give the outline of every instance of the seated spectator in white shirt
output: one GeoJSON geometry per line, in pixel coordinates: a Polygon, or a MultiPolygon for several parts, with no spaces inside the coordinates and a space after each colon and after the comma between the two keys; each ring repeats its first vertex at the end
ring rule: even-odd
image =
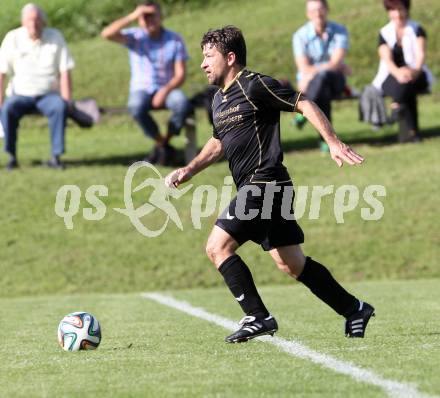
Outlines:
{"type": "Polygon", "coordinates": [[[58,30],[46,27],[46,17],[42,9],[31,3],[24,6],[21,12],[21,27],[8,32],[3,41],[0,50],[0,97],[1,119],[5,135],[5,150],[10,156],[6,169],[11,170],[18,167],[16,143],[19,121],[26,114],[38,112],[48,117],[52,148],[51,158],[45,165],[55,168],[64,168],[59,158],[65,152],[65,131],[68,102],[71,101],[72,87],[70,71],[74,66],[74,62],[70,55],[63,36],[58,30]],[[9,75],[9,82],[6,92],[8,98],[4,99],[5,78],[9,75]]]}

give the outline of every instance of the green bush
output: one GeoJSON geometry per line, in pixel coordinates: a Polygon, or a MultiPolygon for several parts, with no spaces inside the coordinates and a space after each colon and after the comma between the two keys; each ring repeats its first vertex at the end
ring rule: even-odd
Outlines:
{"type": "MultiPolygon", "coordinates": [[[[291,46],[292,33],[305,22],[304,1],[274,0],[269,3],[262,0],[245,0],[237,3],[227,0],[220,2],[196,0],[162,0],[166,17],[165,26],[180,33],[184,38],[189,52],[188,73],[184,89],[189,95],[199,90],[206,84],[206,78],[200,71],[201,56],[199,40],[207,29],[232,24],[239,26],[244,32],[249,51],[248,67],[279,78],[294,80],[295,70],[291,46]]],[[[60,29],[66,37],[76,63],[74,71],[74,94],[77,98],[91,96],[97,98],[101,104],[125,106],[130,75],[126,51],[123,47],[108,42],[98,37],[102,28],[113,20],[133,10],[139,0],[36,0],[47,13],[50,25],[60,29]]],[[[331,0],[330,19],[346,24],[350,34],[350,50],[346,60],[354,72],[348,83],[358,89],[371,82],[376,72],[378,63],[377,46],[377,32],[388,20],[380,0],[350,0],[350,6],[343,0],[331,0]]],[[[411,17],[423,24],[428,34],[427,63],[439,81],[440,77],[440,32],[436,29],[440,6],[439,0],[419,0],[412,5],[411,17]]],[[[0,36],[19,24],[20,10],[28,0],[1,0],[2,8],[0,15],[0,36]]],[[[435,98],[440,98],[439,83],[432,88],[435,98]]]]}
{"type": "MultiPolygon", "coordinates": [[[[41,0],[36,2],[46,12],[50,25],[60,29],[68,40],[78,40],[95,36],[100,32],[104,25],[134,9],[141,0],[72,0],[68,1],[62,0],[41,0]]],[[[6,32],[16,27],[20,24],[20,10],[29,0],[2,0],[2,11],[0,15],[0,38],[4,37],[6,32]]],[[[189,8],[194,9],[208,6],[211,1],[201,0],[165,0],[160,2],[163,6],[164,12],[167,15],[178,13],[185,9],[189,8]]]]}

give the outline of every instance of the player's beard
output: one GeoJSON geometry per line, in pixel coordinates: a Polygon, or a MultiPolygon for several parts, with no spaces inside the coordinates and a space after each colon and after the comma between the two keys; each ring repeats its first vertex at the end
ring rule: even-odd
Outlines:
{"type": "Polygon", "coordinates": [[[219,86],[219,87],[223,87],[224,83],[224,79],[223,76],[215,75],[212,79],[208,78],[208,82],[212,85],[219,86]]]}

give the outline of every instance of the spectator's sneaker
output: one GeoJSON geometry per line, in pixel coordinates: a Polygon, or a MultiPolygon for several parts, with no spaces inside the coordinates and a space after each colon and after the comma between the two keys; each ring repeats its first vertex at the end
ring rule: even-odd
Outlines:
{"type": "Polygon", "coordinates": [[[65,169],[65,165],[62,163],[58,157],[53,157],[53,158],[47,161],[43,162],[43,165],[50,168],[54,169],[63,170],[65,169]]]}
{"type": "Polygon", "coordinates": [[[167,144],[162,147],[162,150],[158,159],[157,163],[163,166],[169,166],[173,165],[176,155],[176,151],[174,147],[168,144],[167,144]]]}
{"type": "Polygon", "coordinates": [[[360,301],[359,310],[355,313],[346,319],[345,328],[345,333],[346,337],[355,338],[363,338],[365,333],[366,328],[371,316],[375,316],[374,309],[370,304],[360,301]]]}
{"type": "Polygon", "coordinates": [[[160,157],[164,155],[162,155],[163,151],[163,148],[157,145],[155,145],[149,155],[144,158],[143,160],[152,164],[154,164],[158,163],[160,157]]]}
{"type": "Polygon", "coordinates": [[[320,141],[319,147],[321,152],[325,153],[329,153],[330,151],[328,144],[324,141],[320,141]]]}
{"type": "Polygon", "coordinates": [[[295,115],[294,122],[297,128],[301,130],[304,126],[307,121],[307,119],[301,114],[298,113],[295,115]]]}
{"type": "Polygon", "coordinates": [[[11,157],[7,163],[6,165],[6,169],[9,171],[13,170],[19,167],[17,160],[15,157],[11,157]]]}
{"type": "Polygon", "coordinates": [[[228,343],[238,343],[245,342],[256,337],[268,334],[272,336],[278,330],[278,326],[276,321],[273,316],[269,315],[267,318],[261,319],[257,319],[253,316],[246,316],[240,320],[239,324],[241,327],[235,332],[229,336],[224,339],[228,343]]]}
{"type": "Polygon", "coordinates": [[[417,133],[413,131],[405,131],[398,134],[398,142],[401,143],[419,143],[422,141],[422,137],[417,133]]]}
{"type": "Polygon", "coordinates": [[[402,118],[404,115],[406,110],[405,106],[399,105],[401,106],[392,107],[390,115],[387,120],[388,124],[392,124],[398,122],[400,118],[402,118]]]}

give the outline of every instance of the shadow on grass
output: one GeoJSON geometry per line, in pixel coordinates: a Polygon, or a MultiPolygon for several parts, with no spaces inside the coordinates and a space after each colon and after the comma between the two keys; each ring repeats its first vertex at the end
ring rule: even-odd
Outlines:
{"type": "Polygon", "coordinates": [[[66,159],[64,163],[68,166],[98,166],[119,165],[128,166],[138,161],[142,161],[146,156],[146,152],[138,152],[140,153],[135,153],[115,155],[94,158],[80,159],[66,159]]]}
{"type": "MultiPolygon", "coordinates": [[[[137,161],[143,160],[146,156],[146,152],[135,152],[135,153],[115,155],[86,159],[65,159],[66,167],[89,166],[100,166],[119,165],[128,166],[137,161]]],[[[392,133],[376,132],[366,129],[356,132],[358,136],[343,137],[344,142],[348,144],[364,144],[372,146],[385,146],[392,145],[397,143],[397,135],[392,133]]],[[[283,148],[286,153],[298,151],[302,151],[318,149],[318,137],[305,137],[299,139],[297,138],[289,140],[284,139],[282,143],[283,148]]],[[[440,137],[440,126],[421,130],[422,138],[440,137]]],[[[176,156],[170,167],[179,167],[184,165],[184,153],[183,149],[176,149],[176,156]]],[[[41,164],[41,161],[34,161],[33,164],[41,164]]]]}
{"type": "MultiPolygon", "coordinates": [[[[364,144],[377,147],[397,144],[397,133],[385,133],[380,131],[376,132],[370,129],[364,129],[366,130],[357,131],[355,136],[353,135],[349,137],[343,137],[343,141],[348,144],[364,144]]],[[[305,137],[301,139],[289,140],[283,140],[283,148],[285,152],[290,152],[314,149],[318,149],[318,136],[314,137],[305,137]]],[[[440,137],[440,126],[421,130],[420,134],[423,139],[435,137],[440,137]]]]}
{"type": "MultiPolygon", "coordinates": [[[[68,159],[63,160],[63,161],[67,167],[86,166],[109,166],[114,165],[129,166],[134,163],[138,161],[142,161],[146,159],[147,153],[145,152],[135,152],[135,153],[115,155],[94,158],[80,159],[81,158],[73,159],[68,159]]],[[[184,165],[184,153],[183,149],[176,149],[176,153],[175,157],[168,167],[180,167],[184,165]]]]}
{"type": "MultiPolygon", "coordinates": [[[[407,333],[403,333],[393,332],[392,335],[393,338],[397,336],[406,337],[413,337],[418,336],[416,337],[424,336],[428,337],[433,336],[440,336],[440,332],[434,332],[436,331],[431,332],[427,331],[428,332],[421,332],[407,333]]],[[[385,335],[381,335],[381,337],[388,338],[386,337],[390,337],[389,333],[385,335]]]]}
{"type": "MultiPolygon", "coordinates": [[[[90,166],[125,166],[127,167],[138,161],[146,161],[147,152],[137,152],[98,157],[90,158],[71,158],[67,155],[61,159],[63,163],[67,168],[70,168],[90,166]]],[[[174,159],[170,163],[165,166],[160,167],[167,167],[171,168],[182,167],[186,164],[184,161],[184,153],[183,149],[176,149],[176,154],[174,159]]],[[[44,160],[34,159],[31,162],[32,166],[37,167],[44,167],[44,160]]],[[[224,159],[220,160],[224,162],[224,159]]]]}

